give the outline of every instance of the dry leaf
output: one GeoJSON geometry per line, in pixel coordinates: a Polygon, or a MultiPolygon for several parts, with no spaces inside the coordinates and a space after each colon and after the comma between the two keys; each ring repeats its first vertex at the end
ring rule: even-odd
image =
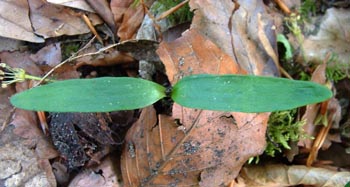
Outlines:
{"type": "Polygon", "coordinates": [[[112,12],[108,3],[106,0],[98,0],[100,1],[92,0],[86,0],[87,2],[98,14],[109,26],[113,33],[116,33],[116,29],[114,21],[112,12]]]}
{"type": "Polygon", "coordinates": [[[264,166],[252,166],[244,167],[240,176],[238,180],[240,184],[236,186],[259,187],[274,187],[272,186],[280,187],[285,186],[306,185],[310,185],[318,187],[344,187],[350,180],[350,172],[343,172],[331,171],[326,169],[310,167],[302,166],[270,165],[264,166]]]}
{"type": "Polygon", "coordinates": [[[235,59],[238,64],[250,74],[263,75],[274,75],[278,74],[276,65],[269,53],[276,53],[277,46],[275,32],[273,28],[273,19],[266,13],[263,1],[250,1],[238,0],[239,7],[235,11],[235,3],[231,1],[220,1],[220,2],[209,0],[204,1],[200,0],[194,0],[189,2],[190,8],[196,12],[191,27],[199,30],[205,35],[221,49],[233,59],[235,59]],[[258,17],[259,13],[261,18],[258,17]]]}
{"type": "Polygon", "coordinates": [[[159,55],[166,68],[166,72],[168,76],[170,82],[173,84],[186,75],[205,73],[209,74],[212,73],[231,74],[229,73],[238,74],[245,74],[245,71],[229,56],[225,53],[210,40],[204,36],[196,29],[191,29],[183,33],[183,36],[178,39],[168,43],[164,42],[161,43],[157,52],[159,55]]]}
{"type": "MultiPolygon", "coordinates": [[[[237,176],[240,169],[247,159],[263,152],[265,144],[265,132],[269,113],[258,114],[228,113],[209,111],[200,111],[193,109],[188,109],[174,104],[172,118],[159,116],[158,124],[154,112],[150,113],[149,109],[141,115],[138,122],[129,130],[123,155],[122,165],[125,184],[129,186],[141,185],[150,186],[155,184],[172,185],[188,185],[215,186],[226,185],[237,176]],[[182,126],[177,126],[174,119],[177,119],[182,126]]],[[[173,83],[182,77],[190,74],[203,73],[221,74],[236,73],[246,73],[235,62],[234,60],[224,53],[212,42],[195,29],[190,29],[180,38],[172,42],[162,42],[157,52],[165,65],[169,80],[173,83]]]]}
{"type": "MultiPolygon", "coordinates": [[[[302,45],[304,49],[304,53],[306,62],[311,62],[322,63],[327,54],[331,52],[338,56],[338,62],[335,63],[341,63],[347,67],[347,69],[350,69],[349,65],[350,47],[350,12],[345,9],[341,9],[331,8],[327,9],[326,13],[323,17],[319,30],[316,35],[311,35],[305,39],[302,45]]],[[[297,60],[300,62],[304,63],[304,60],[302,56],[299,56],[297,60]]],[[[340,65],[338,64],[332,64],[335,65],[340,65]]]]}
{"type": "Polygon", "coordinates": [[[21,40],[37,43],[41,43],[44,42],[44,39],[35,35],[33,31],[29,17],[28,18],[29,12],[29,8],[27,0],[0,0],[0,36],[21,40]]]}
{"type": "Polygon", "coordinates": [[[118,187],[122,186],[118,181],[118,177],[115,170],[114,166],[115,164],[113,159],[109,156],[98,166],[82,172],[73,179],[68,186],[69,187],[118,187]]]}
{"type": "Polygon", "coordinates": [[[118,29],[122,23],[123,17],[123,16],[127,10],[132,4],[135,1],[133,0],[111,0],[110,4],[111,10],[114,16],[115,26],[116,24],[116,29],[118,29]]]}
{"type": "Polygon", "coordinates": [[[31,59],[38,64],[43,65],[47,65],[53,67],[59,64],[62,60],[61,48],[60,43],[55,43],[46,46],[39,50],[37,53],[30,56],[31,59]]]}
{"type": "Polygon", "coordinates": [[[94,13],[94,11],[90,6],[85,0],[47,0],[47,2],[60,5],[74,8],[87,11],[94,13]]]}
{"type": "Polygon", "coordinates": [[[117,35],[119,36],[120,40],[120,41],[131,40],[129,39],[134,39],[137,33],[138,28],[140,27],[145,13],[143,6],[140,3],[139,5],[135,7],[131,6],[129,7],[125,13],[124,13],[122,22],[119,27],[118,30],[117,35]]]}
{"type": "Polygon", "coordinates": [[[185,136],[184,131],[178,130],[178,126],[169,116],[160,116],[158,125],[155,111],[152,106],[143,109],[139,119],[129,130],[125,139],[125,144],[122,156],[121,163],[124,185],[132,187],[135,186],[150,186],[163,184],[164,185],[182,185],[180,184],[194,185],[198,183],[196,176],[199,176],[200,170],[191,162],[195,161],[192,155],[197,151],[200,145],[192,144],[190,143],[184,151],[179,143],[185,136]]]}
{"type": "MultiPolygon", "coordinates": [[[[75,13],[72,9],[48,3],[46,1],[36,0],[30,0],[28,1],[30,8],[30,17],[35,33],[45,38],[54,37],[65,35],[75,35],[82,34],[90,32],[89,28],[87,26],[83,20],[78,13],[75,13]]],[[[101,20],[96,16],[90,15],[90,19],[94,25],[101,23],[101,20]]]]}
{"type": "MultiPolygon", "coordinates": [[[[315,137],[316,133],[318,133],[314,130],[316,129],[316,124],[314,124],[314,122],[318,114],[320,106],[317,104],[310,104],[312,105],[307,105],[305,113],[301,119],[307,121],[303,127],[303,128],[306,134],[315,137]]],[[[325,72],[326,68],[326,64],[321,64],[323,65],[318,66],[313,73],[311,80],[312,81],[321,84],[325,84],[326,82],[326,77],[325,72]]],[[[304,139],[303,139],[298,142],[298,145],[306,148],[309,149],[311,148],[313,140],[308,138],[304,139]]]]}

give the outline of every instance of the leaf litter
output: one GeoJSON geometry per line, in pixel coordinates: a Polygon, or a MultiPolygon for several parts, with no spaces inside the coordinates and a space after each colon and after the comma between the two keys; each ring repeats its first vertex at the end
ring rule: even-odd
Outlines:
{"type": "MultiPolygon", "coordinates": [[[[14,170],[7,172],[6,179],[2,178],[2,183],[22,173],[47,179],[38,183],[22,178],[22,184],[40,184],[40,186],[56,186],[56,183],[72,186],[118,186],[118,176],[114,169],[121,166],[124,186],[154,186],[165,185],[212,186],[229,185],[236,177],[239,185],[249,185],[252,179],[261,186],[270,184],[283,186],[301,184],[316,184],[311,181],[286,182],[286,178],[279,181],[268,181],[261,171],[256,173],[249,169],[260,166],[243,166],[248,159],[263,153],[265,146],[265,135],[269,113],[251,114],[232,112],[218,112],[189,109],[173,104],[171,116],[163,114],[151,107],[143,108],[138,116],[133,113],[116,117],[112,120],[120,124],[117,128],[123,128],[137,120],[128,131],[124,141],[120,163],[110,156],[117,153],[108,149],[89,156],[90,162],[85,163],[86,172],[81,172],[70,182],[67,176],[67,168],[63,166],[53,145],[37,126],[38,122],[34,113],[16,109],[12,116],[10,103],[1,102],[1,120],[7,124],[2,132],[14,132],[2,137],[1,143],[20,153],[35,154],[37,158],[18,156],[9,168],[14,170]],[[40,165],[35,175],[26,170],[19,172],[19,166],[24,167],[29,160],[33,166],[40,165]],[[7,145],[4,137],[18,137],[7,145]],[[248,180],[243,176],[251,176],[248,180]],[[49,160],[54,160],[50,166],[49,160]],[[15,143],[17,148],[11,147],[15,143]]],[[[198,1],[193,0],[188,3],[195,14],[189,30],[185,31],[182,36],[172,41],[160,41],[157,53],[164,64],[169,83],[173,84],[184,76],[197,73],[230,74],[279,75],[281,70],[276,61],[277,53],[276,30],[280,31],[281,23],[276,23],[272,16],[277,10],[272,11],[260,1],[240,1],[234,2],[198,1]]],[[[95,55],[87,55],[79,59],[81,65],[71,62],[63,65],[51,76],[63,79],[78,77],[82,74],[94,77],[105,72],[98,70],[90,70],[93,65],[96,69],[105,66],[126,69],[121,75],[137,75],[137,60],[157,59],[153,49],[149,51],[138,50],[148,46],[140,40],[134,40],[138,29],[152,2],[148,1],[146,6],[129,1],[112,0],[109,4],[103,1],[93,5],[91,0],[80,7],[85,10],[88,2],[97,14],[87,13],[94,25],[102,22],[96,16],[100,16],[121,41],[125,41],[127,49],[109,50],[100,52],[101,46],[95,44],[89,45],[77,55],[83,55],[91,52],[95,55]],[[78,72],[77,69],[87,69],[87,72],[78,72]],[[137,50],[133,52],[133,44],[137,50]]],[[[90,31],[81,18],[81,14],[64,7],[33,0],[21,5],[21,10],[25,16],[16,16],[26,19],[25,31],[15,36],[6,35],[14,32],[0,32],[1,36],[33,42],[49,41],[40,52],[1,52],[0,60],[9,64],[13,67],[20,67],[34,75],[41,76],[62,60],[59,56],[59,44],[48,45],[53,37],[65,35],[80,35],[90,31]],[[41,26],[36,20],[43,20],[41,26]],[[36,10],[39,6],[43,7],[41,11],[36,10]]],[[[317,186],[325,180],[324,186],[335,185],[338,175],[343,180],[348,178],[348,172],[332,172],[311,168],[278,166],[268,165],[269,169],[263,171],[268,173],[273,172],[280,174],[288,171],[287,175],[292,176],[296,173],[313,173],[323,179],[318,180],[317,186]]],[[[332,99],[328,105],[328,112],[324,113],[324,119],[333,125],[333,131],[341,131],[343,122],[344,114],[339,117],[340,107],[336,99],[332,99]]],[[[306,127],[308,134],[316,136],[317,128],[313,128],[314,121],[312,115],[317,116],[318,110],[309,111],[308,106],[304,118],[310,121],[306,127]]],[[[336,141],[344,141],[340,133],[326,137],[325,142],[336,141]]],[[[3,102],[14,91],[11,87],[1,92],[3,102]]],[[[13,31],[21,31],[16,20],[7,23],[13,31]]],[[[114,37],[104,29],[100,30],[106,42],[114,37]]],[[[346,44],[332,51],[339,54],[344,63],[342,50],[347,48],[346,44]]],[[[27,83],[18,83],[17,91],[29,88],[27,83]]],[[[90,137],[96,134],[86,130],[94,128],[79,126],[90,137]]],[[[314,159],[314,165],[325,167],[321,160],[314,159]]],[[[338,19],[329,23],[341,23],[341,17],[333,16],[338,19]]],[[[340,11],[336,9],[328,9],[331,15],[340,11]]],[[[340,38],[347,42],[347,32],[340,38]]],[[[326,29],[330,26],[321,24],[321,29],[326,29]]],[[[341,31],[347,24],[339,24],[341,31]]],[[[309,48],[304,44],[305,54],[309,48]]],[[[311,148],[312,141],[306,145],[311,148]]],[[[12,2],[11,6],[20,7],[12,2]]],[[[0,11],[1,19],[4,11],[0,11]]],[[[321,75],[326,70],[320,70],[321,75]]],[[[61,159],[65,157],[61,152],[61,159]]]]}

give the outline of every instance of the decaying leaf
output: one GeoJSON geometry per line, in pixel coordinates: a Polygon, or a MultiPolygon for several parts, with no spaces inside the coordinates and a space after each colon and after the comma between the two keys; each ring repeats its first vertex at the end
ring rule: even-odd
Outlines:
{"type": "MultiPolygon", "coordinates": [[[[129,156],[127,160],[122,161],[124,170],[123,177],[128,185],[143,184],[147,185],[154,184],[192,184],[204,186],[217,186],[227,184],[237,176],[238,172],[247,159],[262,152],[265,144],[265,132],[269,113],[256,114],[228,113],[208,111],[199,112],[198,110],[184,108],[178,105],[173,105],[173,120],[177,119],[181,125],[162,132],[159,139],[148,140],[157,129],[162,129],[166,127],[164,123],[156,125],[155,116],[140,116],[139,123],[134,125],[142,135],[129,136],[125,141],[132,143],[126,145],[128,152],[124,153],[124,157],[129,156]],[[177,137],[170,143],[165,145],[163,137],[177,137]],[[139,137],[144,138],[145,145],[137,145],[139,137]],[[152,158],[146,160],[142,158],[148,153],[152,153],[152,158]],[[157,153],[149,150],[158,148],[163,145],[157,153]],[[148,125],[153,127],[150,132],[146,130],[148,125]],[[148,148],[142,152],[143,147],[148,148]],[[175,136],[170,134],[180,134],[175,136]],[[163,151],[168,149],[172,151],[163,151]],[[197,181],[199,176],[201,180],[197,181]]],[[[195,29],[190,29],[180,38],[172,42],[162,42],[157,52],[165,65],[170,82],[174,83],[185,75],[204,73],[214,74],[245,73],[234,60],[224,53],[212,42],[195,29]]],[[[175,124],[170,119],[169,124],[175,124]]]]}
{"type": "MultiPolygon", "coordinates": [[[[306,107],[306,111],[302,118],[302,120],[306,120],[306,123],[303,127],[304,131],[309,135],[313,137],[315,136],[317,132],[315,131],[316,127],[316,125],[314,122],[316,118],[319,113],[319,108],[321,107],[317,104],[311,104],[306,107]]],[[[326,64],[321,64],[323,65],[318,66],[314,72],[311,80],[320,84],[325,84],[326,82],[325,69],[326,71],[326,64]]],[[[313,140],[308,138],[307,139],[303,139],[299,141],[298,145],[301,146],[305,147],[309,149],[311,148],[313,140]]]]}
{"type": "Polygon", "coordinates": [[[302,166],[294,165],[296,166],[276,165],[267,165],[265,166],[248,166],[243,168],[238,181],[239,181],[237,186],[244,187],[242,186],[253,187],[289,186],[300,185],[310,185],[320,187],[344,187],[350,180],[350,172],[345,172],[331,171],[326,169],[302,166]]]}
{"type": "Polygon", "coordinates": [[[221,49],[214,44],[211,40],[207,38],[196,29],[191,29],[185,32],[184,32],[182,37],[169,43],[165,42],[161,43],[157,52],[159,55],[166,68],[166,72],[171,83],[174,84],[180,79],[186,75],[197,74],[203,73],[206,74],[214,73],[229,74],[245,74],[245,71],[229,56],[225,53],[221,51],[221,49]]]}
{"type": "Polygon", "coordinates": [[[9,1],[1,0],[0,3],[0,35],[4,37],[12,38],[14,39],[27,41],[36,43],[40,43],[44,42],[44,39],[35,35],[33,31],[29,17],[29,8],[27,0],[19,0],[13,1],[15,0],[9,1]]]}
{"type": "Polygon", "coordinates": [[[95,12],[94,11],[90,6],[91,5],[87,4],[85,0],[47,0],[47,2],[55,4],[59,4],[60,5],[74,8],[83,10],[91,12],[95,12]]]}
{"type": "Polygon", "coordinates": [[[37,53],[30,56],[31,59],[38,64],[43,65],[47,65],[53,67],[60,63],[62,60],[61,48],[60,43],[53,43],[55,44],[48,45],[39,50],[37,53]]]}
{"type": "MultiPolygon", "coordinates": [[[[80,18],[78,13],[75,13],[72,9],[56,5],[51,4],[44,1],[36,0],[29,0],[30,14],[30,19],[35,33],[45,38],[54,37],[65,35],[73,35],[82,34],[90,32],[90,31],[85,22],[80,18]]],[[[101,23],[101,20],[95,15],[90,15],[90,18],[93,24],[101,23]]]]}
{"type": "Polygon", "coordinates": [[[337,65],[338,62],[348,69],[350,69],[349,65],[350,59],[350,44],[349,46],[350,38],[350,24],[348,24],[350,21],[350,12],[345,9],[330,8],[326,12],[322,19],[319,29],[316,35],[311,35],[307,37],[301,45],[303,46],[304,50],[304,54],[301,53],[297,60],[300,62],[305,63],[302,55],[304,55],[306,62],[310,62],[321,63],[328,53],[330,52],[338,56],[338,61],[331,65],[337,65]]]}
{"type": "Polygon", "coordinates": [[[189,1],[190,8],[195,11],[195,15],[191,27],[200,30],[201,33],[205,35],[225,53],[234,60],[244,69],[250,74],[261,75],[277,75],[278,73],[277,68],[273,59],[269,53],[276,53],[276,36],[273,27],[273,20],[267,13],[264,6],[263,1],[250,1],[238,0],[239,8],[233,1],[222,1],[219,3],[209,0],[203,1],[201,0],[189,1]]]}
{"type": "MultiPolygon", "coordinates": [[[[190,109],[184,109],[183,114],[193,114],[183,122],[183,125],[179,124],[172,118],[168,116],[160,115],[157,120],[153,107],[148,107],[143,110],[139,119],[128,132],[125,142],[125,146],[122,157],[122,168],[123,178],[126,186],[132,186],[173,185],[199,185],[198,177],[201,176],[201,186],[217,186],[233,179],[246,159],[255,154],[253,149],[256,149],[257,142],[263,142],[265,136],[252,136],[252,134],[258,134],[266,130],[260,126],[267,121],[258,121],[264,118],[254,115],[250,115],[250,122],[245,122],[241,121],[242,117],[235,120],[231,113],[220,113],[209,111],[205,111],[201,112],[190,109]],[[237,126],[237,123],[242,126],[237,126]]],[[[175,111],[178,118],[182,111],[175,111]]]]}
{"type": "Polygon", "coordinates": [[[69,187],[85,187],[89,186],[98,187],[118,187],[122,186],[118,181],[118,176],[116,172],[114,167],[115,163],[112,157],[106,157],[108,158],[104,159],[100,165],[92,168],[83,172],[82,172],[73,179],[68,186],[69,187]]]}
{"type": "Polygon", "coordinates": [[[115,24],[113,17],[113,15],[108,2],[105,0],[101,0],[97,1],[93,0],[86,0],[86,1],[99,15],[109,26],[112,31],[112,32],[116,33],[116,29],[115,24]]]}

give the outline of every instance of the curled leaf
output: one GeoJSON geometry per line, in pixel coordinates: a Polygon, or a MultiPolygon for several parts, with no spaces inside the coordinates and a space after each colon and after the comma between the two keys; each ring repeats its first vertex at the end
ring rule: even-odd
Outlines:
{"type": "Polygon", "coordinates": [[[74,79],[56,82],[24,91],[11,97],[11,103],[16,107],[28,110],[59,112],[105,112],[121,110],[130,110],[144,107],[152,104],[165,96],[165,88],[160,85],[153,82],[141,79],[128,77],[120,77],[118,78],[108,77],[103,78],[89,79],[74,79]]]}
{"type": "Polygon", "coordinates": [[[172,99],[179,104],[186,107],[221,111],[231,111],[252,113],[261,112],[268,112],[293,109],[308,104],[320,102],[330,98],[332,96],[332,92],[327,88],[321,85],[307,81],[299,81],[273,77],[241,75],[215,75],[203,74],[201,75],[195,75],[186,77],[182,79],[174,86],[172,94],[172,99]]]}

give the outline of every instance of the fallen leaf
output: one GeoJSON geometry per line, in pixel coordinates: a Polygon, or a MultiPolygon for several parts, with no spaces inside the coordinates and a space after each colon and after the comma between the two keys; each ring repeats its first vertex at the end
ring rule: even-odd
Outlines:
{"type": "MultiPolygon", "coordinates": [[[[90,32],[89,28],[87,26],[83,20],[79,15],[79,13],[75,13],[72,9],[48,3],[46,1],[34,0],[30,0],[28,1],[30,8],[30,19],[35,33],[45,38],[54,37],[65,35],[73,35],[82,34],[90,32]]],[[[96,16],[89,14],[91,22],[95,25],[101,23],[101,20],[96,16]]]]}
{"type": "MultiPolygon", "coordinates": [[[[112,0],[110,4],[111,9],[114,16],[114,19],[117,31],[117,35],[120,37],[120,41],[122,41],[132,39],[136,36],[137,31],[141,24],[145,14],[144,6],[140,3],[133,5],[134,1],[132,0],[112,0]]],[[[149,6],[154,2],[152,1],[144,1],[145,5],[145,6],[149,6]]]]}
{"type": "Polygon", "coordinates": [[[12,39],[10,38],[0,37],[0,42],[2,45],[0,47],[0,51],[12,51],[19,50],[22,45],[23,47],[23,41],[12,39]]]}
{"type": "Polygon", "coordinates": [[[231,1],[223,1],[219,3],[215,1],[209,0],[204,1],[200,0],[189,1],[189,3],[191,10],[195,10],[191,28],[197,28],[202,34],[206,36],[220,48],[225,53],[234,60],[244,69],[250,74],[261,75],[278,75],[278,70],[272,57],[267,53],[268,51],[276,53],[277,51],[276,35],[273,28],[274,24],[273,19],[267,14],[263,1],[247,1],[241,0],[235,1],[240,5],[236,11],[235,3],[231,1]],[[265,44],[262,41],[262,36],[266,39],[265,44]],[[270,49],[267,51],[267,45],[270,49]]]}
{"type": "Polygon", "coordinates": [[[86,0],[87,2],[98,14],[109,26],[113,33],[116,33],[116,29],[113,17],[113,15],[108,2],[105,0],[96,1],[94,0],[86,0]]]}
{"type": "MultiPolygon", "coordinates": [[[[209,111],[201,111],[184,108],[174,103],[172,117],[157,124],[156,117],[147,109],[148,116],[141,115],[138,122],[128,132],[122,163],[124,180],[127,186],[159,184],[175,184],[179,185],[190,184],[205,186],[217,186],[227,184],[236,177],[241,167],[250,157],[262,153],[265,145],[265,132],[269,113],[258,114],[228,113],[209,111]],[[173,120],[177,118],[182,126],[178,127],[173,120]],[[140,159],[147,156],[148,160],[140,159]],[[202,181],[197,181],[199,176],[202,181]]],[[[172,42],[162,42],[157,52],[165,65],[169,80],[172,84],[182,77],[190,74],[207,73],[223,74],[234,73],[245,73],[234,60],[220,50],[217,46],[195,29],[190,29],[180,38],[172,42]]],[[[159,120],[163,119],[161,115],[159,120]]]]}
{"type": "Polygon", "coordinates": [[[330,65],[335,65],[343,64],[348,70],[349,69],[350,44],[349,46],[350,38],[350,25],[348,24],[350,21],[350,12],[345,9],[329,8],[331,9],[327,9],[326,13],[323,17],[318,31],[316,35],[311,35],[306,38],[300,46],[303,46],[304,52],[302,55],[302,53],[298,56],[297,61],[300,62],[305,63],[303,56],[304,54],[306,62],[313,62],[319,64],[323,62],[327,54],[331,52],[337,56],[338,61],[330,65]]]}
{"type": "Polygon", "coordinates": [[[217,73],[226,74],[245,74],[245,71],[229,56],[225,53],[221,51],[221,49],[214,44],[211,40],[207,38],[196,29],[191,29],[183,33],[182,37],[178,39],[171,42],[162,42],[159,47],[157,51],[160,57],[166,68],[166,72],[168,76],[170,82],[173,84],[184,76],[194,74],[208,74],[212,73],[217,74],[217,73]]]}
{"type": "Polygon", "coordinates": [[[103,160],[103,161],[99,166],[95,167],[92,168],[80,173],[72,180],[68,186],[69,187],[86,187],[90,186],[99,187],[118,187],[122,186],[118,181],[118,177],[116,172],[114,168],[115,163],[113,159],[110,156],[103,160]]]}
{"type": "Polygon", "coordinates": [[[41,49],[35,54],[31,55],[30,58],[39,65],[47,65],[53,67],[59,64],[62,60],[61,48],[60,43],[56,43],[45,46],[41,49]]]}
{"type": "Polygon", "coordinates": [[[135,1],[133,0],[111,0],[110,4],[111,10],[114,16],[115,25],[117,30],[120,26],[122,22],[123,18],[123,16],[127,10],[132,4],[135,1]]]}
{"type": "Polygon", "coordinates": [[[74,8],[87,11],[94,13],[95,12],[88,3],[87,4],[85,0],[47,0],[47,2],[60,5],[74,8]]]}
{"type": "Polygon", "coordinates": [[[36,43],[40,43],[45,42],[43,38],[39,37],[33,33],[31,22],[28,16],[29,14],[29,8],[27,0],[8,1],[2,0],[0,2],[0,25],[1,23],[0,32],[1,36],[19,40],[22,40],[36,43]]]}
{"type": "Polygon", "coordinates": [[[243,168],[238,180],[240,184],[238,186],[260,187],[283,186],[308,185],[323,187],[342,187],[346,185],[350,180],[350,172],[345,172],[333,171],[321,168],[309,167],[298,165],[287,166],[285,165],[272,165],[258,166],[248,166],[243,168]]]}
{"type": "MultiPolygon", "coordinates": [[[[302,120],[306,121],[304,126],[303,127],[305,133],[313,137],[315,137],[316,133],[316,124],[314,124],[314,122],[316,118],[319,113],[319,108],[320,108],[319,104],[312,104],[306,106],[306,110],[302,118],[302,120]]],[[[325,70],[327,65],[325,64],[321,64],[323,65],[318,66],[313,73],[311,80],[312,81],[321,84],[325,84],[326,82],[325,70]]],[[[309,149],[311,148],[313,140],[309,138],[305,138],[307,139],[301,139],[298,143],[298,145],[306,148],[309,149]]]]}

